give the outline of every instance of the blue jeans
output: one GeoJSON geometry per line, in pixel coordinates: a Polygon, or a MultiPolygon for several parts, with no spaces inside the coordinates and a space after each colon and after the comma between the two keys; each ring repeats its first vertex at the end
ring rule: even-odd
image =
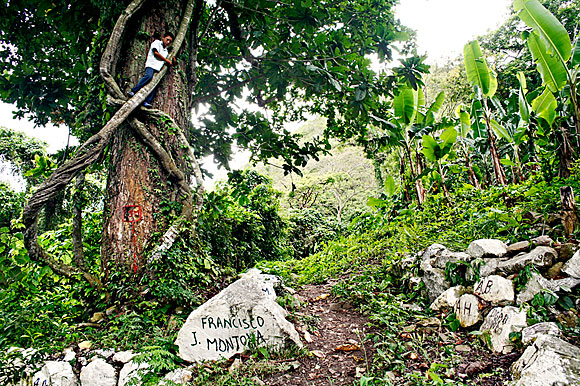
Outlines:
{"type": "MultiPolygon", "coordinates": [[[[137,92],[151,81],[156,72],[153,68],[147,67],[146,67],[145,71],[145,75],[141,78],[135,87],[131,89],[134,93],[138,93],[137,92]]],[[[152,100],[156,93],[157,88],[156,86],[146,98],[143,103],[147,103],[151,104],[152,100]]]]}

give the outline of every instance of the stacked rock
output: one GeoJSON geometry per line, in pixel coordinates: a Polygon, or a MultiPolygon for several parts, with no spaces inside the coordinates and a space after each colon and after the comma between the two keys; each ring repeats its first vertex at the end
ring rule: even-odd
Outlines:
{"type": "MultiPolygon", "coordinates": [[[[425,250],[421,258],[422,278],[431,301],[431,309],[435,311],[453,311],[461,326],[465,328],[474,326],[483,321],[479,328],[480,334],[488,335],[487,342],[493,352],[503,354],[513,351],[515,347],[510,335],[514,333],[522,333],[522,344],[526,347],[523,356],[511,367],[516,386],[567,384],[580,384],[580,349],[561,339],[561,333],[556,323],[541,323],[528,327],[526,311],[530,301],[539,293],[547,292],[556,297],[564,291],[569,291],[580,284],[580,252],[574,244],[556,245],[547,235],[528,241],[522,241],[507,245],[500,240],[490,239],[474,240],[465,252],[454,252],[439,244],[434,244],[425,250]],[[522,289],[516,294],[514,280],[527,267],[533,268],[527,271],[530,276],[522,289]],[[452,286],[447,279],[459,274],[466,282],[480,276],[473,286],[452,286]],[[456,269],[462,267],[463,271],[456,269]]],[[[554,314],[556,319],[569,326],[578,325],[578,317],[573,311],[562,315],[554,314]]]]}

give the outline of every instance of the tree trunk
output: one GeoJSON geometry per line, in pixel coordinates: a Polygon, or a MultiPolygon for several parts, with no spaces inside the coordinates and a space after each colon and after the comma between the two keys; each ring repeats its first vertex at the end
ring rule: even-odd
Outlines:
{"type": "Polygon", "coordinates": [[[567,237],[570,238],[573,234],[577,221],[576,206],[574,194],[572,187],[568,186],[560,187],[560,193],[562,209],[562,221],[565,231],[567,237]]]}
{"type": "Polygon", "coordinates": [[[486,123],[488,138],[490,149],[491,157],[497,183],[503,186],[506,186],[505,174],[502,166],[500,162],[500,158],[497,149],[495,141],[495,137],[491,129],[490,124],[487,117],[485,117],[486,123]]]}
{"type": "MultiPolygon", "coordinates": [[[[165,216],[171,203],[181,201],[178,188],[149,147],[139,139],[127,121],[110,143],[109,158],[109,169],[106,192],[104,216],[102,253],[103,270],[107,279],[111,269],[147,273],[145,253],[159,239],[159,235],[167,229],[169,222],[165,216]],[[140,208],[140,218],[126,218],[124,208],[130,206],[140,208]]],[[[146,56],[150,46],[155,38],[160,39],[165,32],[176,33],[184,5],[182,1],[172,0],[168,2],[152,3],[137,15],[128,28],[123,47],[123,55],[118,64],[122,79],[128,79],[125,91],[134,86],[144,73],[146,56]],[[143,31],[152,37],[148,39],[141,38],[143,31]]],[[[164,111],[182,128],[188,128],[189,100],[184,96],[192,86],[187,84],[185,78],[179,75],[180,70],[189,73],[189,69],[184,68],[192,63],[182,62],[169,70],[159,85],[156,95],[152,103],[154,108],[164,111]]],[[[172,154],[178,168],[188,176],[187,166],[184,161],[183,150],[172,130],[171,124],[162,119],[148,118],[137,111],[133,114],[143,122],[152,135],[172,154]]]]}
{"type": "Polygon", "coordinates": [[[561,127],[561,141],[560,145],[558,149],[559,161],[560,159],[558,176],[565,179],[570,177],[570,171],[572,164],[573,158],[572,151],[572,147],[569,136],[568,131],[565,127],[561,127]]]}
{"type": "Polygon", "coordinates": [[[82,226],[83,192],[85,177],[85,173],[81,173],[76,177],[75,188],[75,192],[73,196],[73,212],[72,231],[73,255],[76,266],[86,271],[86,266],[83,247],[82,226]]]}

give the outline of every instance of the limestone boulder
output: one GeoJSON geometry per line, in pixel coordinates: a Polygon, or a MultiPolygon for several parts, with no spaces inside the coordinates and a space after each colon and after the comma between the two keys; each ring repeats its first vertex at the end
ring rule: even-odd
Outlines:
{"type": "Polygon", "coordinates": [[[565,243],[555,247],[558,253],[558,261],[565,262],[572,258],[574,254],[578,249],[578,245],[571,243],[565,243]]]}
{"type": "Polygon", "coordinates": [[[538,323],[534,325],[527,327],[522,330],[522,343],[525,347],[531,344],[540,336],[543,335],[549,335],[557,337],[561,337],[562,334],[560,329],[556,323],[552,322],[544,322],[542,323],[538,323]]]}
{"type": "Polygon", "coordinates": [[[508,245],[507,250],[508,254],[513,255],[523,252],[527,252],[528,251],[530,246],[530,242],[528,241],[521,241],[508,245]]]}
{"type": "Polygon", "coordinates": [[[177,369],[165,375],[164,379],[162,379],[159,383],[160,386],[171,385],[176,384],[180,385],[184,385],[188,384],[192,380],[193,374],[192,370],[186,369],[177,369]]]}
{"type": "Polygon", "coordinates": [[[513,304],[515,299],[514,286],[512,281],[497,275],[492,275],[481,279],[474,285],[474,294],[495,306],[501,306],[513,304]]]}
{"type": "Polygon", "coordinates": [[[571,277],[578,278],[580,278],[580,250],[578,250],[572,257],[571,259],[566,262],[562,268],[562,271],[571,277]]]}
{"type": "Polygon", "coordinates": [[[448,263],[470,262],[473,258],[468,254],[464,252],[454,252],[446,249],[434,258],[433,265],[436,269],[437,268],[444,270],[446,269],[448,263]]]}
{"type": "Polygon", "coordinates": [[[457,319],[462,327],[469,327],[474,325],[480,321],[482,317],[479,306],[479,301],[477,297],[471,294],[464,294],[459,298],[454,307],[454,311],[457,319]]]}
{"type": "Polygon", "coordinates": [[[556,293],[563,289],[570,290],[580,285],[580,280],[572,277],[556,280],[550,280],[546,279],[540,275],[534,273],[527,283],[524,289],[517,295],[516,302],[519,305],[525,302],[532,300],[535,295],[541,291],[548,291],[556,293]]]}
{"type": "Polygon", "coordinates": [[[461,296],[465,293],[467,289],[462,286],[457,286],[448,289],[439,295],[435,301],[430,305],[430,309],[434,311],[440,311],[446,309],[450,309],[454,307],[461,296]]]}
{"type": "Polygon", "coordinates": [[[431,244],[421,256],[420,267],[423,273],[422,279],[425,285],[429,299],[432,303],[441,293],[450,288],[450,284],[445,280],[445,263],[454,259],[451,257],[452,253],[446,247],[440,244],[431,244]]]}
{"type": "Polygon", "coordinates": [[[432,267],[430,267],[423,271],[423,275],[422,279],[425,285],[429,299],[433,301],[441,294],[446,290],[450,288],[450,284],[446,281],[445,276],[445,272],[444,270],[432,267]]]}
{"type": "Polygon", "coordinates": [[[116,386],[117,382],[116,372],[114,368],[104,360],[100,358],[96,358],[81,370],[80,376],[81,386],[116,386]]]}
{"type": "Polygon", "coordinates": [[[433,260],[444,251],[448,249],[443,245],[435,243],[428,247],[426,249],[421,256],[421,264],[428,262],[432,265],[433,260]]]}
{"type": "Polygon", "coordinates": [[[217,360],[221,358],[229,358],[237,353],[241,353],[251,346],[266,346],[279,349],[291,343],[302,347],[298,333],[292,324],[286,320],[286,312],[276,301],[273,279],[268,275],[252,272],[233,283],[213,298],[191,313],[179,333],[175,343],[179,348],[179,356],[189,362],[199,362],[207,360],[217,360]]]}
{"type": "Polygon", "coordinates": [[[129,362],[138,354],[133,353],[132,349],[127,351],[121,351],[114,354],[112,359],[116,362],[124,363],[124,364],[129,362]]]}
{"type": "MultiPolygon", "coordinates": [[[[485,258],[481,259],[482,263],[479,267],[478,270],[479,277],[485,277],[496,274],[500,271],[498,268],[500,264],[504,262],[509,260],[508,256],[503,258],[485,258]]],[[[472,266],[467,268],[466,278],[469,280],[473,280],[475,276],[475,272],[472,266]]]]}
{"type": "Polygon", "coordinates": [[[507,254],[507,245],[500,240],[494,239],[481,239],[472,241],[468,247],[467,252],[470,255],[474,258],[485,258],[502,257],[507,254]]]}
{"type": "Polygon", "coordinates": [[[132,360],[124,365],[119,374],[118,386],[124,386],[130,382],[134,384],[134,383],[139,384],[139,381],[144,374],[149,371],[151,366],[145,362],[138,363],[132,360]]]}
{"type": "Polygon", "coordinates": [[[580,348],[577,347],[557,337],[549,335],[541,335],[535,341],[511,367],[513,379],[514,379],[513,386],[543,386],[566,385],[576,385],[580,384],[580,348]]]}
{"type": "Polygon", "coordinates": [[[527,326],[526,313],[523,309],[521,312],[518,308],[511,306],[507,306],[502,308],[498,307],[490,311],[480,329],[481,333],[489,333],[489,338],[490,347],[495,353],[506,354],[510,352],[514,349],[513,343],[509,337],[510,333],[520,331],[527,326]]]}
{"type": "Polygon", "coordinates": [[[550,246],[554,243],[550,236],[545,235],[541,235],[541,236],[536,237],[531,240],[531,243],[536,246],[550,246]]]}
{"type": "Polygon", "coordinates": [[[34,374],[32,378],[32,385],[55,386],[80,386],[77,378],[71,366],[68,362],[54,361],[47,361],[41,369],[41,370],[34,374]]]}
{"type": "Polygon", "coordinates": [[[498,265],[498,271],[506,275],[517,273],[527,265],[531,264],[532,265],[539,270],[547,270],[553,263],[557,257],[557,253],[553,248],[545,246],[540,246],[527,253],[518,255],[513,258],[503,262],[498,265]]]}

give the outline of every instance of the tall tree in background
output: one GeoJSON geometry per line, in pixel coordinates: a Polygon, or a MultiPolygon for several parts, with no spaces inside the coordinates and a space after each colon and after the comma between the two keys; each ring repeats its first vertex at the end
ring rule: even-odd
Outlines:
{"type": "Polygon", "coordinates": [[[30,256],[67,276],[82,275],[97,286],[100,278],[44,252],[37,241],[37,219],[45,204],[87,168],[96,162],[105,163],[108,171],[101,260],[104,272],[130,270],[131,265],[146,273],[148,264],[172,246],[184,223],[194,222],[201,204],[202,174],[196,160],[209,153],[226,166],[234,143],[252,151],[254,159],[283,158],[285,171],[292,172],[329,146],[327,141],[316,139],[299,145],[298,138],[282,128],[285,122],[303,119],[306,113],[329,116],[327,134],[345,137],[364,135],[369,123],[380,127],[380,97],[389,93],[391,79],[371,71],[369,55],[377,53],[380,59],[391,59],[391,43],[402,37],[401,29],[393,20],[393,0],[357,0],[353,1],[297,0],[286,2],[263,0],[172,0],[165,2],[135,0],[119,4],[109,0],[68,2],[61,0],[14,1],[5,2],[0,23],[1,60],[0,69],[0,99],[17,105],[19,117],[27,113],[40,125],[49,122],[65,124],[84,143],[33,194],[24,210],[25,240],[30,256]],[[178,66],[163,70],[134,97],[127,101],[124,91],[136,83],[143,70],[146,52],[153,39],[169,29],[177,35],[170,55],[178,58],[178,66]],[[142,221],[137,224],[138,237],[133,247],[130,223],[122,222],[126,205],[140,205],[142,221]],[[154,216],[160,206],[171,202],[178,209],[174,220],[154,216]],[[139,107],[148,93],[159,84],[159,90],[152,110],[139,107]],[[203,112],[192,117],[193,108],[203,112]]]}

